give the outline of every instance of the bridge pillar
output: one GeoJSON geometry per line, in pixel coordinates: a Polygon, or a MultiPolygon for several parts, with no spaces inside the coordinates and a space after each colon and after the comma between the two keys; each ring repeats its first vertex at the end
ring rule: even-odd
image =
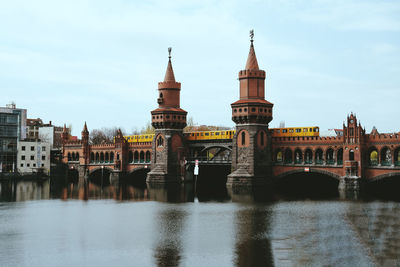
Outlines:
{"type": "Polygon", "coordinates": [[[264,185],[269,181],[272,181],[272,168],[271,139],[268,128],[268,124],[272,119],[272,110],[273,104],[265,100],[265,91],[264,84],[266,75],[264,70],[260,70],[258,64],[253,45],[253,31],[251,31],[251,42],[250,49],[245,69],[239,72],[240,90],[240,99],[232,104],[232,119],[236,124],[236,133],[233,139],[232,162],[232,173],[228,175],[227,186],[231,187],[240,186],[250,187],[264,185]]]}
{"type": "Polygon", "coordinates": [[[342,177],[339,182],[339,184],[338,189],[340,198],[345,199],[358,199],[360,195],[362,184],[362,179],[359,177],[342,177]]]}
{"type": "MultiPolygon", "coordinates": [[[[171,55],[169,55],[169,59],[165,76],[164,81],[158,84],[159,95],[157,100],[159,107],[151,112],[152,116],[152,124],[155,129],[155,136],[153,140],[152,147],[153,151],[152,156],[152,170],[148,173],[146,183],[159,183],[182,182],[184,174],[184,169],[181,164],[184,159],[184,146],[183,129],[186,125],[186,118],[187,112],[180,108],[180,96],[181,84],[175,81],[174,73],[172,68],[171,55]]],[[[172,51],[169,47],[169,53],[172,51]]]]}

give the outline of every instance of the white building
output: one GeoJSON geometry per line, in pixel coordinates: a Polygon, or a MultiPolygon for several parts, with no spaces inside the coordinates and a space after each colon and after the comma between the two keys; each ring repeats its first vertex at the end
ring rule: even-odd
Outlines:
{"type": "Polygon", "coordinates": [[[30,174],[34,173],[41,172],[48,175],[50,174],[50,157],[51,147],[50,143],[46,142],[36,141],[19,141],[17,145],[18,154],[17,161],[17,168],[19,173],[24,174],[30,174]]]}

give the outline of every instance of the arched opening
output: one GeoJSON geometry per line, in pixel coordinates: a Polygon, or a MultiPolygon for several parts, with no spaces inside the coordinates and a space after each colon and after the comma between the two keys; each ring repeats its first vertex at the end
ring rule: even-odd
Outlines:
{"type": "Polygon", "coordinates": [[[337,165],[343,165],[343,148],[340,148],[337,153],[337,165]]]}
{"type": "Polygon", "coordinates": [[[350,161],[354,161],[355,156],[354,155],[354,150],[350,149],[349,154],[349,159],[350,161]]]}
{"type": "Polygon", "coordinates": [[[296,149],[295,152],[295,164],[302,164],[303,158],[302,151],[300,149],[296,149]]]}
{"type": "Polygon", "coordinates": [[[390,166],[392,163],[391,152],[389,148],[388,147],[384,147],[381,151],[381,166],[390,166]]]}
{"type": "Polygon", "coordinates": [[[138,151],[135,151],[134,154],[134,163],[138,163],[139,161],[139,155],[138,151]]]}
{"type": "Polygon", "coordinates": [[[395,166],[400,166],[400,147],[399,147],[395,150],[394,157],[394,162],[395,166]]]}
{"type": "Polygon", "coordinates": [[[89,174],[89,180],[94,184],[99,186],[106,187],[110,185],[110,178],[111,170],[107,168],[99,168],[89,174]]]}
{"type": "Polygon", "coordinates": [[[326,152],[326,164],[329,165],[333,165],[335,163],[334,154],[334,150],[332,148],[328,148],[326,152]]]}
{"type": "Polygon", "coordinates": [[[96,152],[96,163],[99,163],[100,161],[100,157],[98,152],[96,152]]]}
{"type": "Polygon", "coordinates": [[[74,161],[76,160],[75,153],[76,152],[72,152],[71,157],[73,162],[74,161]]]}
{"type": "Polygon", "coordinates": [[[90,155],[90,163],[93,163],[95,159],[95,156],[93,152],[91,152],[90,155]]]}
{"type": "Polygon", "coordinates": [[[142,188],[144,188],[146,187],[146,183],[147,173],[151,170],[148,168],[139,168],[141,169],[136,169],[126,175],[124,181],[129,184],[142,188]]]}
{"type": "Polygon", "coordinates": [[[246,133],[247,132],[243,131],[241,133],[241,144],[242,146],[246,145],[246,133]]]}
{"type": "Polygon", "coordinates": [[[283,154],[281,150],[277,150],[275,154],[275,160],[277,163],[281,163],[283,160],[283,154]]]}
{"type": "Polygon", "coordinates": [[[292,150],[288,148],[286,148],[285,151],[285,155],[284,160],[285,164],[289,164],[293,162],[293,157],[292,150]]]}
{"type": "Polygon", "coordinates": [[[146,151],[146,161],[147,163],[151,162],[151,152],[150,151],[146,151]]]}
{"type": "Polygon", "coordinates": [[[68,152],[67,157],[68,161],[72,161],[72,157],[70,152],[68,152]]]}
{"type": "Polygon", "coordinates": [[[102,151],[100,154],[100,163],[103,163],[104,161],[104,154],[102,151]]]}
{"type": "Polygon", "coordinates": [[[110,163],[113,163],[114,161],[114,154],[112,151],[110,154],[110,163]]]}
{"type": "Polygon", "coordinates": [[[400,172],[396,175],[386,177],[374,180],[373,181],[366,184],[366,194],[369,198],[374,199],[390,200],[395,201],[400,201],[400,172]]]}
{"type": "Polygon", "coordinates": [[[129,163],[133,163],[133,152],[131,151],[129,151],[128,156],[128,161],[129,163]]]}
{"type": "Polygon", "coordinates": [[[80,156],[78,152],[75,154],[75,161],[79,161],[79,158],[80,156]]]}
{"type": "Polygon", "coordinates": [[[107,151],[105,154],[105,163],[109,163],[109,154],[107,151]]]}
{"type": "Polygon", "coordinates": [[[140,163],[144,163],[145,161],[145,155],[143,151],[141,151],[140,154],[140,163]]]}
{"type": "Polygon", "coordinates": [[[378,150],[374,147],[373,147],[369,149],[368,156],[368,160],[369,166],[377,166],[379,162],[378,156],[379,154],[378,155],[378,150]]]}
{"type": "Polygon", "coordinates": [[[160,147],[164,146],[163,142],[164,140],[161,134],[160,134],[157,139],[156,145],[158,146],[156,147],[160,147]]]}
{"type": "Polygon", "coordinates": [[[265,134],[264,131],[260,131],[260,145],[263,146],[264,146],[265,139],[264,141],[265,138],[265,134]]]}
{"type": "Polygon", "coordinates": [[[321,165],[323,164],[323,153],[322,149],[318,148],[315,153],[315,163],[321,165]]]}
{"type": "Polygon", "coordinates": [[[67,174],[67,182],[70,183],[78,183],[79,179],[79,172],[75,169],[68,169],[67,174]]]}
{"type": "Polygon", "coordinates": [[[311,149],[306,149],[305,154],[305,164],[312,164],[313,162],[313,154],[311,149]]]}
{"type": "Polygon", "coordinates": [[[339,184],[339,180],[330,175],[318,173],[310,172],[299,172],[287,175],[278,179],[276,185],[276,190],[279,196],[285,199],[322,199],[337,198],[339,195],[338,188],[339,184]]]}

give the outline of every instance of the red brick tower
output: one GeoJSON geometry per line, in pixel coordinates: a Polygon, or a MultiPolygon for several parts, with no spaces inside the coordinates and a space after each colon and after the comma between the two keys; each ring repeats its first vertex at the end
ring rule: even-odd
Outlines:
{"type": "Polygon", "coordinates": [[[232,163],[232,173],[228,176],[227,185],[230,186],[249,186],[261,184],[265,184],[267,177],[271,177],[271,167],[272,165],[270,149],[271,140],[268,128],[268,124],[272,119],[272,112],[273,104],[265,100],[265,71],[259,69],[253,43],[253,31],[250,31],[251,42],[250,49],[245,69],[239,72],[240,90],[240,99],[232,104],[232,119],[236,124],[236,133],[233,140],[232,163]]]}
{"type": "Polygon", "coordinates": [[[180,164],[183,159],[184,146],[183,129],[186,125],[186,118],[187,112],[180,108],[180,96],[181,84],[175,81],[171,60],[171,48],[169,48],[169,59],[165,76],[164,81],[158,83],[158,101],[159,107],[151,112],[152,116],[152,124],[155,129],[155,137],[153,141],[152,166],[152,170],[148,173],[147,182],[154,183],[181,182],[182,176],[180,170],[180,164]]]}
{"type": "Polygon", "coordinates": [[[364,146],[365,140],[365,131],[357,121],[356,116],[351,113],[351,115],[347,117],[347,127],[343,124],[344,146],[344,153],[343,155],[345,171],[345,175],[348,177],[360,177],[363,175],[359,172],[362,170],[362,151],[364,146]]]}
{"type": "Polygon", "coordinates": [[[82,151],[83,153],[82,158],[83,162],[82,163],[86,166],[89,162],[89,131],[88,131],[86,122],[85,121],[84,127],[81,133],[82,151]]]}

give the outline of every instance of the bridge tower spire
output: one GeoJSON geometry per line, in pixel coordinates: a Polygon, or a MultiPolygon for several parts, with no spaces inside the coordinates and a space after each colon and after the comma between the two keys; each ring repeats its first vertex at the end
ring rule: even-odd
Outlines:
{"type": "Polygon", "coordinates": [[[250,49],[246,63],[245,69],[239,72],[240,92],[240,96],[239,100],[231,104],[232,110],[232,119],[236,124],[236,133],[233,139],[232,160],[232,172],[228,177],[227,186],[250,186],[264,184],[267,182],[267,178],[272,176],[271,141],[268,125],[272,118],[272,114],[273,104],[265,100],[265,89],[264,84],[266,75],[264,70],[260,70],[258,64],[253,43],[254,31],[250,30],[250,49]]]}
{"type": "Polygon", "coordinates": [[[152,119],[152,124],[155,129],[155,135],[152,146],[153,150],[152,157],[152,170],[148,173],[147,182],[152,183],[157,183],[180,182],[183,176],[180,163],[184,158],[184,148],[183,129],[186,125],[186,120],[187,112],[180,108],[180,97],[181,83],[176,82],[171,60],[171,48],[168,48],[169,57],[164,81],[158,83],[158,99],[157,97],[158,109],[151,111],[152,119]]]}

